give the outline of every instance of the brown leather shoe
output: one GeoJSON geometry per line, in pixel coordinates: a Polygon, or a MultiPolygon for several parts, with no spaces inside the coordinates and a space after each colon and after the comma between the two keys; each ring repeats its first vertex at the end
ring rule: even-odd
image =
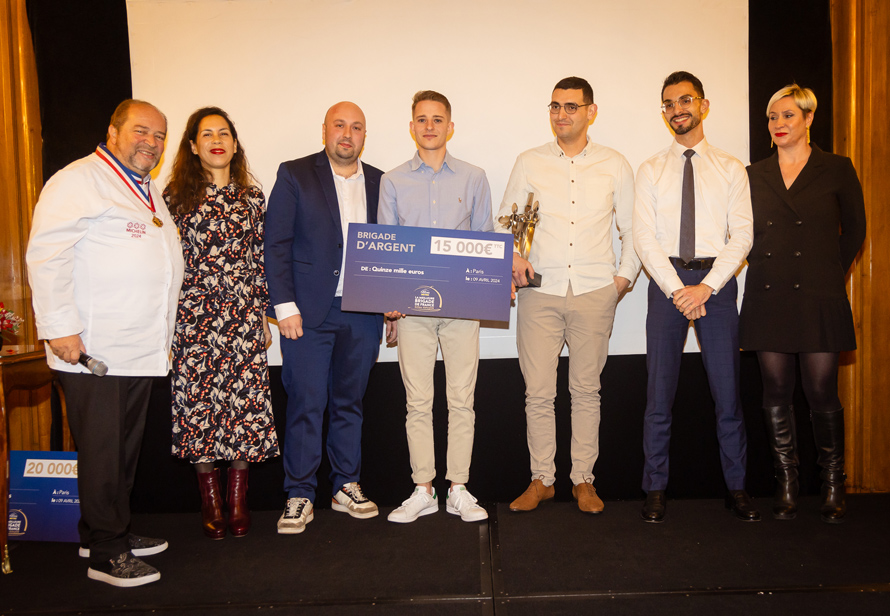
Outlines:
{"type": "Polygon", "coordinates": [[[555,493],[555,489],[552,485],[546,487],[541,479],[534,479],[524,493],[510,504],[510,510],[516,512],[522,512],[534,510],[540,502],[554,498],[555,493]]]}
{"type": "Polygon", "coordinates": [[[578,502],[579,509],[584,513],[597,514],[601,513],[604,509],[604,502],[597,496],[595,488],[588,481],[574,486],[572,492],[573,496],[578,502]]]}

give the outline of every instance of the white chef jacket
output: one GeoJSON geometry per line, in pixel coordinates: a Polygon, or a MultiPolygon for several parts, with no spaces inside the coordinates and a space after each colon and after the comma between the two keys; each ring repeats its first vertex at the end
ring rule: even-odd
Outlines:
{"type": "MultiPolygon", "coordinates": [[[[89,354],[107,364],[109,376],[163,376],[170,370],[170,351],[184,266],[178,232],[159,191],[151,181],[149,187],[157,217],[164,223],[159,229],[152,222],[152,212],[111,167],[94,152],[59,171],[46,184],[35,209],[26,259],[38,334],[44,341],[79,333],[89,354]]],[[[87,372],[86,368],[69,364],[54,355],[47,344],[48,363],[51,368],[67,372],[87,372]]]]}

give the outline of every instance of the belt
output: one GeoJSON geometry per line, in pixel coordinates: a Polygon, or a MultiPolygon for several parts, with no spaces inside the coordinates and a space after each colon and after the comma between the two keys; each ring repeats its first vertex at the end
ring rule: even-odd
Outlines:
{"type": "Polygon", "coordinates": [[[670,257],[671,264],[678,268],[686,270],[707,270],[711,269],[715,261],[714,257],[698,259],[693,259],[688,262],[683,261],[680,257],[670,257]]]}

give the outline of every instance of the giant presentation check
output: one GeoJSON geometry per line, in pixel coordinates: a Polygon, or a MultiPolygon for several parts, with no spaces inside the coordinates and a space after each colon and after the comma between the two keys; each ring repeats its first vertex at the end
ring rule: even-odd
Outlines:
{"type": "Polygon", "coordinates": [[[367,224],[350,224],[348,230],[342,308],[347,311],[374,312],[398,311],[404,314],[500,321],[509,321],[513,245],[512,236],[506,234],[367,224]]]}

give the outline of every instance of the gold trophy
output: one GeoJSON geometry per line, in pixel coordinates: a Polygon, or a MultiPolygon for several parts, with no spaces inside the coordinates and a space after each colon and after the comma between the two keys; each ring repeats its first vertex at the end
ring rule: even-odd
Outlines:
{"type": "MultiPolygon", "coordinates": [[[[512,204],[512,214],[508,216],[501,216],[498,220],[503,227],[511,230],[514,237],[514,243],[521,257],[527,260],[529,255],[533,240],[535,228],[539,220],[539,203],[534,200],[534,193],[529,193],[528,200],[523,212],[519,214],[517,203],[512,204]]],[[[533,277],[528,277],[528,286],[541,287],[541,274],[535,273],[533,277]]]]}

